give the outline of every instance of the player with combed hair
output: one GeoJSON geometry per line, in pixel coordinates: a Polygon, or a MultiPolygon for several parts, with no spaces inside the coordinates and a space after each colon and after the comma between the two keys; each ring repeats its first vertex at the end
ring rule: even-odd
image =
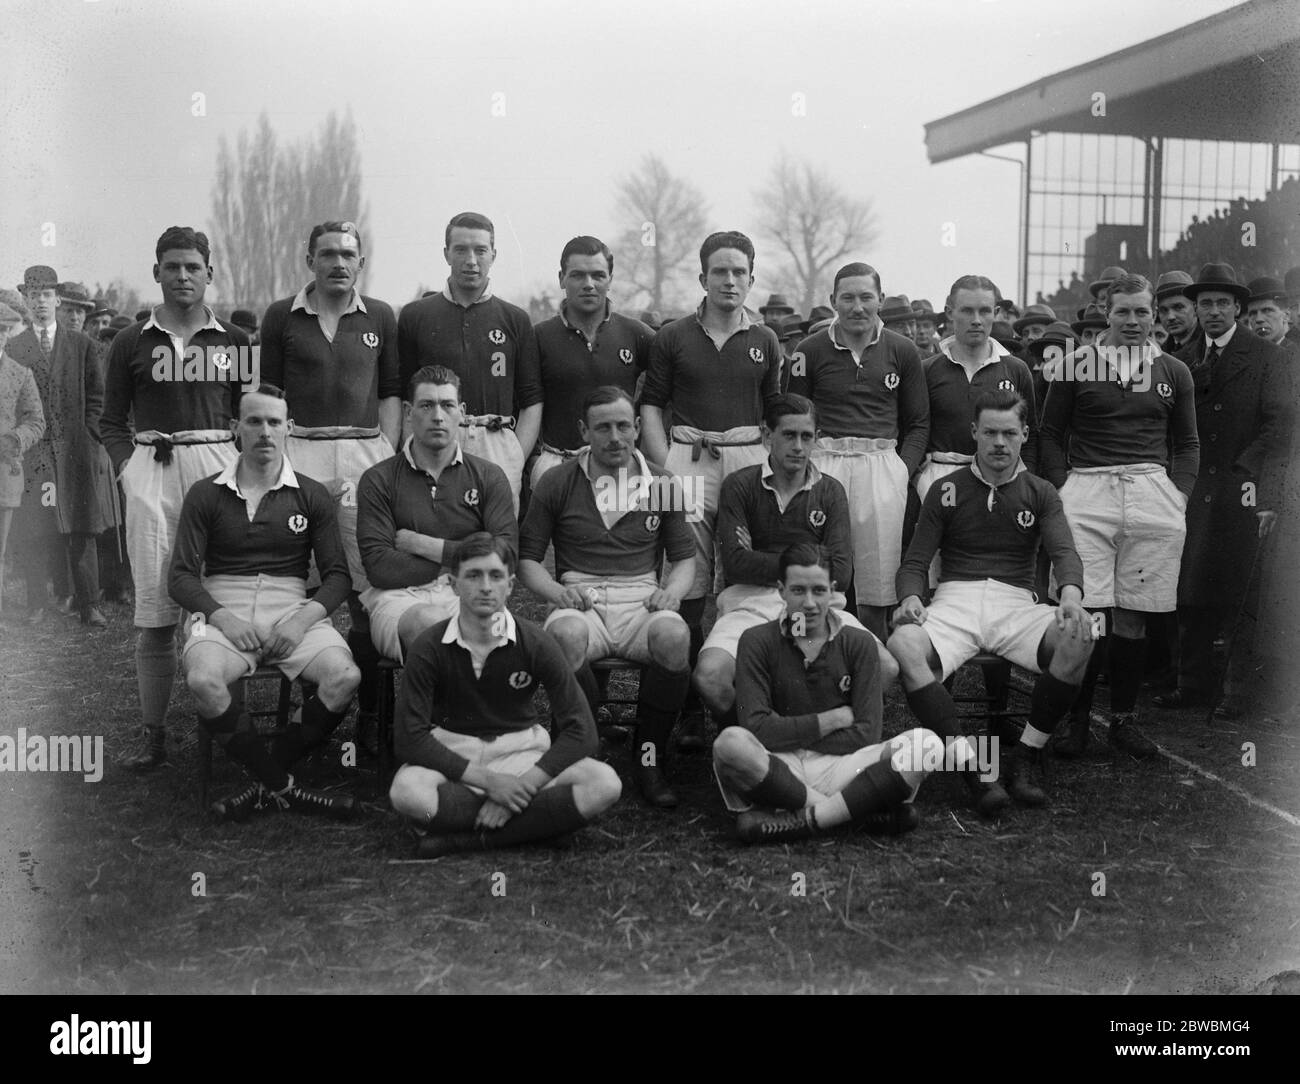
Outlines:
{"type": "Polygon", "coordinates": [[[746,843],[787,841],[815,836],[845,825],[895,834],[914,829],[920,820],[910,803],[926,773],[940,764],[944,748],[934,733],[918,727],[885,742],[879,741],[882,718],[882,680],[876,640],[864,629],[848,626],[831,607],[832,587],[829,556],[817,545],[802,543],[788,547],[779,557],[778,579],[786,615],[746,630],[739,639],[736,677],[738,725],[722,730],[713,746],[715,772],[728,809],[737,814],[736,831],[746,843]]]}
{"type": "Polygon", "coordinates": [[[404,762],[391,783],[391,805],[426,833],[419,843],[419,858],[435,858],[451,853],[511,846],[572,832],[591,822],[618,801],[622,789],[615,770],[593,758],[599,748],[593,718],[560,646],[536,624],[511,616],[505,605],[514,583],[515,553],[509,542],[484,532],[465,538],[450,561],[460,612],[424,632],[408,654],[396,716],[396,752],[404,762]],[[533,695],[541,685],[556,721],[557,740],[553,744],[537,713],[533,695]]]}
{"type": "Polygon", "coordinates": [[[1028,472],[1019,456],[1027,431],[1027,404],[1015,390],[993,389],[977,398],[971,426],[976,448],[973,464],[936,482],[927,494],[913,538],[898,574],[900,605],[894,615],[895,631],[887,645],[899,662],[908,702],[917,719],[953,745],[952,761],[974,791],[980,813],[991,816],[1008,804],[1008,794],[1028,805],[1043,805],[1042,758],[1049,735],[1076,697],[1091,651],[1091,621],[1081,605],[1083,572],[1058,495],[1049,483],[1028,472]],[[955,704],[941,682],[979,652],[991,652],[1037,674],[1028,723],[1018,744],[1001,762],[1002,781],[981,786],[973,768],[974,750],[959,729],[955,704]],[[1036,555],[1040,542],[1046,548],[1061,586],[1059,607],[1039,603],[1033,591],[1036,555]],[[931,559],[941,554],[940,582],[928,608],[923,602],[931,559]]]}

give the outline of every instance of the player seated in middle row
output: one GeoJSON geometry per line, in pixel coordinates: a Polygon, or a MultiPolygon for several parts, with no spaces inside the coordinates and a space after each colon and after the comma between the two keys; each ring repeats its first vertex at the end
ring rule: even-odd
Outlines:
{"type": "MultiPolygon", "coordinates": [[[[784,394],[773,401],[765,411],[761,437],[769,453],[765,461],[736,471],[722,482],[716,529],[727,587],[717,597],[717,620],[702,648],[694,674],[695,685],[720,728],[736,724],[734,683],[737,645],[744,630],[779,617],[786,611],[782,595],[776,585],[781,554],[791,545],[808,542],[827,550],[832,586],[830,605],[847,626],[863,628],[858,619],[846,611],[844,590],[854,571],[847,496],[841,483],[818,470],[810,457],[816,443],[816,414],[812,402],[799,394],[784,394]]],[[[884,688],[898,675],[897,663],[877,639],[884,688]]]]}
{"type": "Polygon", "coordinates": [[[944,746],[935,733],[918,727],[882,743],[882,669],[874,636],[861,627],[851,627],[831,605],[833,586],[826,551],[809,543],[790,545],[778,558],[778,579],[785,616],[744,630],[739,640],[736,683],[739,724],[721,731],[712,747],[715,772],[728,809],[737,813],[736,830],[742,842],[778,842],[810,837],[843,825],[896,834],[915,828],[919,820],[910,803],[926,774],[942,764],[944,746]]]}
{"type": "Polygon", "coordinates": [[[643,664],[637,708],[635,779],[646,802],[661,809],[674,808],[678,800],[661,771],[669,737],[687,695],[689,679],[689,629],[677,610],[694,577],[695,541],[686,523],[681,483],[661,468],[649,464],[635,446],[641,428],[631,397],[620,387],[609,385],[594,389],[583,402],[579,422],[580,435],[588,447],[542,476],[533,492],[521,531],[519,578],[523,584],[555,608],[543,627],[560,642],[594,713],[599,695],[589,662],[611,655],[643,664]],[[554,542],[557,582],[542,565],[548,544],[554,542]],[[659,587],[659,570],[665,554],[672,565],[663,587],[659,587]]]}
{"type": "Polygon", "coordinates": [[[1027,471],[1019,455],[1027,435],[1026,402],[1014,390],[996,389],[982,393],[974,404],[975,460],[971,465],[936,482],[927,493],[914,535],[896,578],[900,604],[894,616],[895,630],[887,645],[900,664],[908,703],[920,723],[944,738],[953,764],[973,791],[980,813],[990,817],[1010,803],[1008,794],[1026,805],[1042,805],[1047,799],[1042,787],[1042,760],[1048,737],[1077,696],[1092,650],[1091,620],[1082,607],[1083,570],[1059,496],[1051,484],[1027,471]],[[1000,760],[1001,779],[982,785],[974,769],[975,751],[960,731],[955,703],[941,682],[980,652],[992,653],[1039,675],[1033,690],[1028,723],[1017,746],[1000,760]],[[1061,597],[1058,608],[1038,602],[1033,591],[1036,556],[1040,540],[1051,559],[1061,597]],[[928,608],[922,602],[934,554],[941,555],[940,581],[928,608]]]}

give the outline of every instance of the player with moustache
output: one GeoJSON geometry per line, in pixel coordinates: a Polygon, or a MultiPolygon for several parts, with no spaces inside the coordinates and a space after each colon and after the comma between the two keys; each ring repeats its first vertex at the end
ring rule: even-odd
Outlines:
{"type": "Polygon", "coordinates": [[[238,458],[214,476],[195,483],[184,497],[169,574],[169,592],[176,603],[194,616],[183,652],[185,680],[196,701],[199,724],[253,777],[249,786],[212,806],[215,816],[243,822],[257,809],[278,808],[348,820],[355,812],[355,801],[296,785],[291,769],[304,757],[324,744],[345,715],[361,676],[345,643],[328,618],[346,598],[350,585],[333,500],[324,486],[309,477],[296,474],[283,449],[293,426],[282,389],[265,383],[241,397],[239,418],[231,426],[240,450],[238,458]],[[288,678],[316,687],[303,699],[301,718],[276,736],[269,750],[230,688],[235,682],[272,663],[288,678]],[[309,566],[313,558],[322,582],[311,598],[306,597],[309,566]]]}

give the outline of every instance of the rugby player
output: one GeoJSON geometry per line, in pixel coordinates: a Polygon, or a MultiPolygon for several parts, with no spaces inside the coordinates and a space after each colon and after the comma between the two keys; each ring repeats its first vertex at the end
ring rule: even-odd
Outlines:
{"type": "Polygon", "coordinates": [[[396,715],[396,751],[403,763],[389,789],[393,808],[426,832],[418,847],[419,858],[433,858],[459,851],[494,849],[562,835],[583,827],[612,807],[622,788],[615,770],[593,758],[598,746],[593,718],[560,646],[535,624],[512,616],[505,606],[514,582],[515,554],[506,538],[480,533],[467,537],[448,559],[460,605],[458,613],[427,630],[414,644],[407,660],[396,715]],[[545,689],[559,734],[553,746],[537,715],[533,697],[539,685],[545,689]]]}
{"type": "Polygon", "coordinates": [[[1029,431],[1027,402],[1015,388],[992,387],[976,398],[970,430],[976,449],[972,463],[938,481],[927,494],[915,534],[898,573],[899,605],[888,647],[899,662],[909,705],[922,724],[954,745],[953,762],[976,793],[979,812],[991,816],[1007,804],[1009,794],[1024,804],[1043,805],[1042,758],[1050,734],[1076,698],[1092,650],[1091,621],[1081,605],[1083,572],[1057,492],[1049,483],[1029,472],[1020,455],[1029,431]],[[1037,674],[1027,726],[1018,744],[1001,762],[1001,779],[981,788],[971,765],[974,752],[960,731],[955,704],[942,682],[979,652],[990,652],[1037,674]],[[1034,589],[1036,555],[1041,542],[1049,554],[1060,586],[1059,607],[1038,602],[1034,589]],[[923,604],[931,561],[936,553],[942,556],[939,584],[929,605],[923,604]]]}
{"type": "Polygon", "coordinates": [[[854,561],[853,583],[859,620],[880,639],[886,638],[889,609],[895,604],[894,579],[899,564],[909,481],[918,471],[928,443],[929,409],[925,377],[914,342],[884,327],[879,315],[883,297],[879,273],[866,263],[851,263],[837,270],[830,297],[836,313],[832,325],[802,341],[792,365],[788,391],[807,396],[816,407],[821,436],[813,457],[821,471],[841,482],[848,493],[854,561]]]}
{"type": "Polygon", "coordinates": [[[310,230],[305,260],[314,278],[293,297],[274,302],[264,314],[261,331],[260,374],[262,381],[282,387],[294,406],[295,423],[285,450],[296,471],[322,482],[338,502],[337,518],[352,585],[347,601],[350,620],[348,644],[363,673],[357,740],[369,750],[377,723],[377,656],[359,594],[368,587],[356,539],[357,485],[365,469],[392,456],[401,434],[401,388],[398,364],[396,318],[387,303],[358,293],[357,283],[365,264],[360,233],[353,221],[325,221],[310,230]]]}
{"type": "Polygon", "coordinates": [[[369,615],[372,640],[382,655],[400,661],[419,632],[455,614],[459,604],[446,570],[463,538],[485,530],[515,546],[517,527],[508,481],[499,466],[464,452],[458,441],[465,406],[460,400],[460,376],[442,366],[425,366],[411,376],[405,408],[405,425],[409,434],[400,453],[367,469],[358,486],[357,539],[369,586],[360,598],[369,615]]]}
{"type": "Polygon", "coordinates": [[[670,737],[689,687],[689,630],[677,611],[694,578],[695,543],[685,522],[683,495],[665,470],[651,465],[635,447],[640,428],[632,399],[625,389],[612,385],[596,388],[582,402],[579,431],[586,450],[545,476],[532,495],[520,534],[519,580],[554,608],[543,627],[560,643],[594,714],[599,695],[589,661],[614,656],[644,665],[638,694],[635,775],[640,793],[653,807],[674,808],[678,800],[662,773],[670,737]],[[554,543],[557,580],[542,565],[547,546],[554,543]],[[659,587],[659,571],[664,556],[673,564],[667,580],[659,587]]]}
{"type": "Polygon", "coordinates": [[[898,834],[916,827],[919,818],[909,804],[927,772],[942,763],[943,746],[932,732],[917,728],[881,743],[882,677],[876,642],[865,630],[846,625],[832,607],[833,583],[826,551],[808,542],[790,546],[777,557],[777,579],[786,614],[747,629],[739,639],[736,681],[736,702],[740,725],[721,730],[712,747],[715,772],[728,809],[737,814],[736,831],[746,843],[791,841],[821,834],[843,825],[898,834]]]}
{"type": "Polygon", "coordinates": [[[344,716],[361,677],[346,644],[327,618],[346,597],[350,586],[332,498],[322,484],[295,472],[283,450],[292,424],[282,390],[265,382],[241,398],[238,418],[231,427],[240,449],[238,458],[217,474],[191,485],[181,509],[169,574],[169,591],[175,603],[194,616],[182,654],[186,683],[195,698],[199,724],[253,777],[250,786],[212,806],[215,816],[242,822],[257,808],[281,808],[347,820],[356,810],[351,796],[332,796],[297,785],[290,771],[300,759],[325,742],[344,716]],[[231,698],[230,685],[255,671],[260,664],[275,664],[285,676],[317,686],[303,701],[300,722],[290,723],[268,749],[240,704],[231,698]],[[322,584],[309,600],[306,594],[309,561],[314,558],[322,584]]]}
{"type": "Polygon", "coordinates": [[[181,611],[168,593],[167,577],[183,497],[194,482],[223,470],[236,459],[231,422],[235,422],[250,345],[245,332],[217,318],[203,300],[214,271],[207,236],[191,228],[172,226],[158,238],[153,275],[163,294],[163,303],[116,335],[109,350],[104,409],[99,428],[123,492],[128,556],[135,587],[136,663],[145,744],[140,752],[125,759],[127,766],[143,771],[166,762],[165,720],[176,672],[175,635],[181,611]]]}
{"type": "MultiPolygon", "coordinates": [[[[1093,343],[1066,356],[1048,387],[1040,443],[1041,474],[1057,486],[1084,571],[1083,605],[1092,611],[1109,610],[1109,665],[1112,720],[1107,735],[1112,746],[1137,758],[1152,757],[1158,750],[1137,726],[1136,702],[1146,663],[1145,615],[1172,611],[1176,608],[1179,564],[1186,534],[1185,513],[1198,468],[1199,452],[1192,378],[1185,362],[1162,352],[1149,337],[1155,316],[1151,283],[1140,275],[1126,275],[1111,283],[1105,302],[1109,329],[1093,343]]],[[[1088,739],[1092,691],[1102,651],[1096,651],[1066,732],[1054,747],[1060,755],[1081,755],[1088,739]]]]}
{"type": "Polygon", "coordinates": [[[557,315],[537,325],[535,331],[545,398],[542,406],[540,451],[531,470],[530,483],[534,489],[545,472],[580,453],[583,441],[581,405],[596,388],[616,385],[633,397],[639,375],[647,368],[653,331],[642,322],[613,311],[608,296],[614,270],[614,257],[608,246],[595,237],[579,236],[568,241],[560,256],[559,284],[565,295],[557,315]]]}
{"type": "Polygon", "coordinates": [[[455,215],[446,226],[444,256],[451,270],[444,290],[403,306],[397,324],[401,385],[406,388],[416,370],[433,364],[451,370],[460,377],[465,413],[458,425],[465,430],[459,441],[466,452],[496,464],[506,474],[516,514],[519,506],[523,467],[537,439],[543,400],[535,334],[527,312],[493,295],[489,275],[496,256],[494,226],[489,218],[471,211],[455,215]]]}
{"type": "MultiPolygon", "coordinates": [[[[700,283],[706,295],[695,312],[661,327],[655,337],[641,401],[641,447],[647,459],[682,480],[689,501],[688,518],[696,543],[693,581],[679,608],[691,634],[690,664],[694,666],[704,639],[702,624],[705,602],[715,582],[715,533],[721,482],[734,471],[761,462],[765,456],[760,429],[764,409],[780,394],[783,353],[775,331],[751,319],[744,304],[753,284],[755,252],[750,238],[739,232],[717,232],[707,237],[700,248],[700,283]],[[671,407],[673,424],[671,434],[665,431],[664,411],[671,407]]],[[[694,739],[700,722],[688,700],[688,722],[694,739]]]]}

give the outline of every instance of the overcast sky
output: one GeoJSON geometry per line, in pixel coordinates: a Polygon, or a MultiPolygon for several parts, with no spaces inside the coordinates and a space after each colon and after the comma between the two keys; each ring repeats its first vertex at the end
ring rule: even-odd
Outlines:
{"type": "MultiPolygon", "coordinates": [[[[1010,294],[1016,283],[1019,172],[1014,165],[973,157],[931,167],[925,156],[923,124],[1010,90],[1234,6],[1233,0],[894,0],[579,2],[572,0],[368,0],[3,0],[5,26],[0,41],[0,285],[14,285],[28,264],[49,262],[66,281],[106,282],[121,275],[152,299],[152,243],[168,224],[210,225],[210,180],[220,134],[233,138],[265,109],[277,134],[290,139],[313,131],[329,111],[350,109],[358,127],[374,249],[367,292],[401,304],[418,284],[443,281],[442,226],[458,210],[479,209],[498,224],[495,291],[522,304],[533,287],[553,283],[560,248],[574,234],[593,233],[611,240],[628,224],[614,221],[614,185],[650,150],[700,189],[710,205],[709,227],[742,229],[758,242],[754,300],[766,296],[776,252],[761,240],[752,197],[781,149],[826,168],[847,191],[872,201],[882,229],[878,243],[858,255],[880,267],[887,290],[941,301],[951,280],[963,273],[988,273],[1010,294]],[[941,245],[943,223],[956,224],[956,246],[941,245]],[[55,223],[56,245],[42,247],[43,224],[55,223]],[[192,116],[193,93],[205,95],[206,116],[192,116]],[[805,95],[806,116],[791,115],[795,93],[805,95]]],[[[217,279],[211,296],[220,299],[222,237],[212,236],[217,279]]]]}

